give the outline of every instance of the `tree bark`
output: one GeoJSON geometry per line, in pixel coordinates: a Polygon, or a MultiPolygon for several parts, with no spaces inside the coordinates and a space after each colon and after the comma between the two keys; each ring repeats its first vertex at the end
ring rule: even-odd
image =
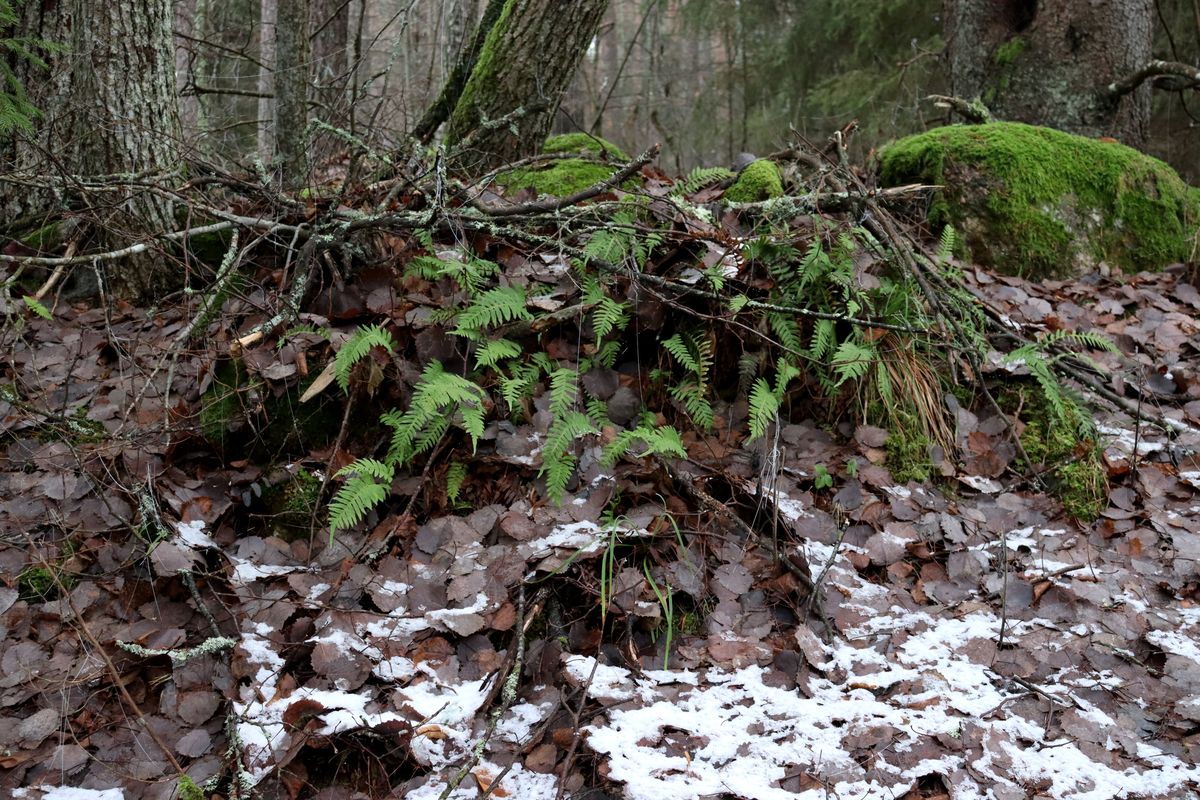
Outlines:
{"type": "Polygon", "coordinates": [[[1153,0],[1110,0],[1101,3],[1084,0],[945,0],[945,34],[953,94],[967,100],[980,99],[997,118],[1052,127],[1081,135],[1114,137],[1134,147],[1142,146],[1148,136],[1150,113],[1150,86],[1146,84],[1123,96],[1114,96],[1107,87],[1142,68],[1152,59],[1153,0]]]}
{"type": "Polygon", "coordinates": [[[350,0],[314,0],[311,21],[312,60],[315,68],[315,83],[317,98],[322,107],[321,117],[331,125],[344,126],[346,109],[345,94],[348,66],[350,0]]]}
{"type": "Polygon", "coordinates": [[[506,4],[506,0],[489,0],[482,17],[478,23],[470,42],[461,51],[438,96],[425,112],[412,131],[412,137],[424,143],[431,141],[437,130],[448,118],[456,102],[461,96],[487,38],[506,4]]]}
{"type": "Polygon", "coordinates": [[[488,35],[469,78],[451,116],[447,136],[448,145],[465,145],[452,166],[463,171],[485,170],[537,152],[549,130],[562,95],[593,38],[609,0],[574,0],[568,4],[556,0],[508,0],[488,35]]]}
{"type": "Polygon", "coordinates": [[[294,189],[303,185],[309,175],[307,126],[308,122],[308,91],[310,83],[310,44],[308,23],[311,9],[310,0],[278,0],[275,33],[275,69],[274,73],[275,115],[275,156],[279,166],[282,182],[285,188],[294,189]]]}
{"type": "MultiPolygon", "coordinates": [[[[165,176],[179,169],[181,130],[176,89],[171,0],[61,0],[57,3],[25,3],[21,34],[54,42],[65,48],[51,56],[49,72],[26,64],[18,74],[35,106],[43,112],[32,135],[19,134],[0,144],[0,174],[23,173],[54,178],[64,173],[84,179],[118,175],[165,176]]],[[[175,229],[172,203],[145,191],[108,192],[90,210],[100,244],[127,243],[133,238],[175,229]]],[[[54,215],[68,207],[79,208],[90,200],[72,192],[72,181],[61,182],[56,190],[36,191],[22,184],[0,180],[0,209],[8,221],[32,215],[54,215]]],[[[115,289],[129,296],[153,295],[175,282],[163,258],[151,253],[146,258],[130,259],[109,275],[115,289]]]]}

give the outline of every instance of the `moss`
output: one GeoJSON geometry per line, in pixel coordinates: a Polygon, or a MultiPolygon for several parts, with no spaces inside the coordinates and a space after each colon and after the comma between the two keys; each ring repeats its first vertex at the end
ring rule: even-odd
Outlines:
{"type": "Polygon", "coordinates": [[[244,425],[246,419],[240,394],[245,378],[245,371],[240,361],[233,360],[224,362],[217,367],[213,382],[201,396],[199,422],[202,435],[218,448],[223,450],[229,435],[241,429],[244,425]]]}
{"type": "Polygon", "coordinates": [[[605,139],[580,132],[575,132],[547,137],[541,152],[550,154],[563,153],[584,153],[599,155],[606,153],[612,158],[622,161],[629,161],[630,157],[621,149],[605,139]]]}
{"type": "Polygon", "coordinates": [[[227,252],[232,239],[233,229],[217,230],[189,236],[186,242],[187,251],[191,257],[215,269],[221,264],[227,252]]]}
{"type": "Polygon", "coordinates": [[[477,100],[481,87],[495,85],[497,72],[496,57],[499,43],[508,35],[510,17],[516,1],[508,0],[504,5],[499,17],[491,28],[481,48],[475,64],[451,115],[447,129],[447,143],[451,145],[458,143],[471,132],[477,128],[483,116],[477,100]]]}
{"type": "Polygon", "coordinates": [[[50,569],[44,566],[31,566],[22,571],[18,577],[18,592],[19,598],[28,602],[46,601],[55,599],[59,593],[54,574],[50,569]]]}
{"type": "Polygon", "coordinates": [[[1129,271],[1158,268],[1190,258],[1200,219],[1200,190],[1187,186],[1169,166],[1132,148],[1020,123],[992,123],[984,125],[947,127],[904,139],[886,148],[881,155],[881,180],[889,187],[918,181],[942,186],[930,206],[930,220],[934,225],[955,224],[974,259],[1008,273],[1040,278],[1077,274],[1107,264],[1129,271]]]}
{"type": "Polygon", "coordinates": [[[928,438],[921,434],[914,433],[914,428],[891,430],[885,442],[886,459],[885,463],[894,480],[899,483],[906,483],[912,481],[923,483],[929,480],[932,474],[932,463],[929,455],[930,445],[928,438]]]}
{"type": "MultiPolygon", "coordinates": [[[[564,159],[532,167],[507,171],[497,176],[496,183],[502,186],[517,189],[529,187],[535,190],[539,195],[566,196],[573,194],[611,177],[617,169],[613,166],[581,159],[564,159]]],[[[573,133],[549,137],[542,148],[544,153],[567,153],[576,152],[596,156],[606,151],[610,158],[627,161],[629,157],[620,149],[604,140],[581,133],[573,133]]],[[[636,185],[636,179],[631,179],[623,186],[630,188],[636,185]]]]}
{"type": "Polygon", "coordinates": [[[776,164],[766,159],[759,159],[746,166],[737,179],[724,194],[725,199],[731,202],[756,202],[784,196],[781,174],[776,164]]]}
{"type": "Polygon", "coordinates": [[[1059,501],[1068,515],[1082,521],[1093,521],[1108,505],[1107,472],[1103,463],[1101,449],[1097,441],[1079,434],[1079,420],[1074,418],[1066,424],[1056,419],[1042,392],[1033,386],[1018,386],[1000,394],[998,400],[1005,411],[1019,409],[1024,427],[1019,438],[1036,471],[1041,472],[1050,491],[1059,501]]]}
{"type": "Polygon", "coordinates": [[[283,481],[270,488],[264,495],[265,504],[271,515],[271,526],[274,534],[287,541],[291,541],[309,532],[309,526],[319,499],[321,482],[313,472],[298,466],[283,481]]]}
{"type": "Polygon", "coordinates": [[[1011,39],[998,47],[993,54],[993,60],[996,65],[1001,66],[1007,66],[1015,62],[1027,48],[1028,44],[1023,38],[1018,36],[1011,39]]]}
{"type": "Polygon", "coordinates": [[[177,784],[176,800],[204,800],[205,796],[203,791],[194,781],[191,777],[184,775],[179,778],[177,784]]]}

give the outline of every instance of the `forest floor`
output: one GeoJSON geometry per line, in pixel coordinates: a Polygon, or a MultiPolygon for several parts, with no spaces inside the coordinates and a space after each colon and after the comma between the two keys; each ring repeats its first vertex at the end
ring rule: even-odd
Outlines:
{"type": "MultiPolygon", "coordinates": [[[[1034,284],[967,266],[963,280],[1015,324],[1043,330],[1096,330],[1111,337],[1148,391],[1142,402],[1176,424],[1171,436],[1115,410],[1094,409],[1109,485],[1107,506],[1094,522],[1079,523],[1020,469],[1008,422],[989,410],[955,410],[956,458],[945,458],[930,481],[898,483],[885,466],[887,431],[792,408],[777,432],[781,460],[767,486],[737,424],[746,402],[717,403],[711,431],[684,431],[687,458],[633,458],[604,467],[599,439],[583,440],[561,504],[546,502],[537,463],[553,419],[542,395],[522,421],[489,420],[473,454],[457,430],[361,525],[329,535],[324,510],[278,504],[321,483],[374,445],[357,434],[373,401],[363,400],[343,427],[340,403],[308,433],[270,442],[268,421],[309,366],[306,355],[345,338],[364,315],[418,331],[400,355],[373,354],[378,370],[412,378],[446,344],[427,314],[437,298],[397,301],[393,279],[365,272],[331,314],[301,318],[323,330],[265,342],[242,355],[259,388],[238,395],[242,416],[214,441],[200,410],[248,317],[214,327],[167,365],[195,308],[57,303],[49,320],[33,315],[4,334],[0,446],[0,795],[28,800],[135,800],[175,796],[180,770],[221,797],[322,798],[624,797],[633,800],[713,798],[1147,798],[1200,796],[1200,468],[1200,292],[1184,271],[1034,284]],[[466,468],[447,497],[451,450],[466,468]]],[[[508,276],[560,270],[553,256],[508,249],[495,256],[508,276]]],[[[590,391],[610,401],[638,383],[620,369],[596,372],[590,391]]]]}

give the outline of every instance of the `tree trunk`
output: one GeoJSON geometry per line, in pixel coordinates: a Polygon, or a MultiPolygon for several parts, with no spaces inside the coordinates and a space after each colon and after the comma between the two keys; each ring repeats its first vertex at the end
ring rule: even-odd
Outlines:
{"type": "MultiPolygon", "coordinates": [[[[64,173],[83,178],[135,174],[170,182],[166,176],[178,170],[181,131],[176,90],[171,0],[62,0],[57,3],[25,3],[21,34],[54,42],[65,48],[51,56],[49,72],[27,64],[19,73],[33,103],[42,113],[32,134],[19,134],[0,145],[0,175],[18,172],[54,178],[64,173]]],[[[162,233],[176,228],[171,202],[144,191],[105,194],[91,210],[100,245],[123,245],[148,233],[162,233]]],[[[72,194],[69,181],[50,191],[31,191],[28,187],[0,180],[0,211],[8,221],[31,215],[53,215],[66,207],[77,207],[89,200],[72,194]]],[[[155,253],[123,262],[108,275],[117,291],[130,296],[152,295],[174,282],[173,270],[155,253]]]]}
{"type": "Polygon", "coordinates": [[[257,89],[259,93],[256,129],[257,155],[265,164],[270,162],[274,152],[274,141],[273,137],[276,99],[274,93],[275,80],[274,75],[276,56],[275,34],[278,0],[260,0],[258,33],[259,41],[258,59],[260,64],[257,89]]]}
{"type": "Polygon", "coordinates": [[[1147,82],[1123,97],[1114,98],[1105,88],[1147,64],[1152,59],[1153,0],[1111,0],[1104,2],[1073,0],[945,0],[945,31],[953,94],[966,100],[979,99],[1000,119],[1043,125],[1082,135],[1114,137],[1134,147],[1142,147],[1148,134],[1151,88],[1147,82]]]}
{"type": "Polygon", "coordinates": [[[308,29],[311,3],[307,0],[278,0],[275,34],[275,70],[274,74],[275,114],[275,155],[280,168],[283,185],[293,190],[303,185],[309,174],[307,136],[309,75],[311,50],[308,29]]]}
{"type": "Polygon", "coordinates": [[[491,168],[538,151],[550,127],[561,96],[593,38],[609,0],[573,0],[570,4],[552,0],[509,0],[489,33],[451,118],[446,142],[451,146],[466,144],[453,166],[469,171],[491,168]]]}
{"type": "Polygon", "coordinates": [[[348,58],[350,9],[348,0],[314,0],[311,21],[312,60],[315,67],[315,82],[317,98],[321,106],[321,117],[331,125],[344,126],[346,109],[345,88],[348,75],[348,58]]]}

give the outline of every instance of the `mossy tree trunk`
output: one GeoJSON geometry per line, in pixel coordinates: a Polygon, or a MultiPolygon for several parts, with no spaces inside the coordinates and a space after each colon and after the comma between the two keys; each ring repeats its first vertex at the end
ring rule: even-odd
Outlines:
{"type": "Polygon", "coordinates": [[[1111,136],[1133,147],[1142,147],[1148,135],[1151,87],[1147,82],[1124,96],[1114,96],[1107,87],[1140,69],[1152,59],[1153,0],[1002,0],[945,0],[945,31],[953,94],[969,101],[978,98],[1000,119],[1037,124],[1087,136],[1111,136]]]}
{"type": "Polygon", "coordinates": [[[488,169],[537,152],[550,128],[561,97],[594,36],[609,0],[507,0],[499,17],[488,34],[471,74],[450,118],[447,140],[448,145],[467,144],[453,166],[466,171],[488,169]]]}
{"type": "MultiPolygon", "coordinates": [[[[49,70],[19,63],[19,75],[33,103],[42,113],[31,133],[20,132],[0,144],[0,175],[17,172],[52,178],[65,174],[87,178],[135,174],[170,184],[178,180],[181,132],[175,76],[171,0],[62,0],[56,3],[23,3],[20,34],[57,43],[64,49],[49,56],[49,70]]],[[[146,235],[175,229],[173,205],[161,196],[143,191],[105,194],[103,203],[89,209],[99,245],[123,246],[146,235]]],[[[35,191],[26,185],[0,180],[0,215],[10,221],[33,215],[52,215],[66,207],[80,208],[87,200],[71,192],[69,180],[53,190],[35,191]]],[[[113,265],[107,276],[114,290],[128,296],[149,296],[172,286],[174,269],[154,252],[113,265]]]]}

